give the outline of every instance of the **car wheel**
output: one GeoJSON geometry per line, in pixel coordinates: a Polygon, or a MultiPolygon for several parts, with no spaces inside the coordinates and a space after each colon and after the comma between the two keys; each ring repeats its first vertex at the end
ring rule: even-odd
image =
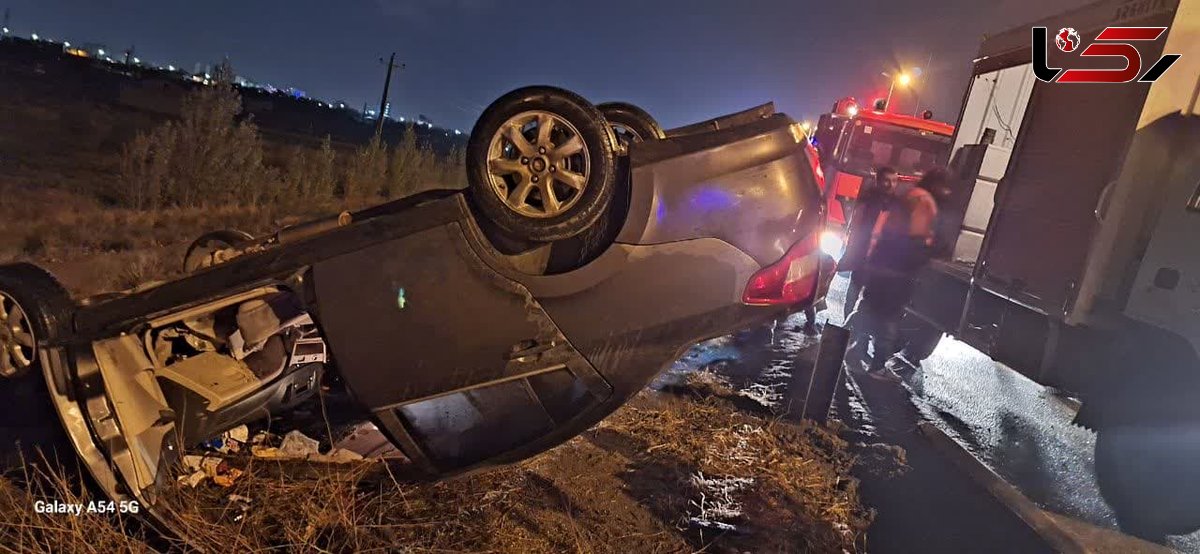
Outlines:
{"type": "Polygon", "coordinates": [[[629,144],[651,140],[666,139],[665,131],[657,121],[646,111],[632,104],[621,102],[600,103],[597,107],[612,126],[619,145],[623,149],[627,149],[629,144]]]}
{"type": "Polygon", "coordinates": [[[1195,501],[1200,495],[1200,467],[1195,463],[1200,457],[1200,434],[1192,426],[1146,425],[1103,428],[1098,432],[1095,450],[1096,477],[1102,496],[1113,509],[1123,530],[1145,539],[1161,543],[1167,535],[1191,533],[1200,527],[1200,503],[1195,501]]]}
{"type": "Polygon", "coordinates": [[[19,379],[40,368],[39,353],[39,343],[58,338],[62,329],[67,325],[72,304],[69,295],[53,276],[34,265],[21,263],[0,267],[0,378],[19,379]]]}
{"type": "Polygon", "coordinates": [[[513,238],[537,242],[551,242],[576,236],[595,224],[612,201],[616,173],[615,162],[616,140],[604,116],[582,97],[568,91],[550,87],[538,86],[518,89],[503,96],[486,109],[473,129],[467,148],[467,170],[472,206],[488,221],[513,238]]]}
{"type": "Polygon", "coordinates": [[[238,248],[246,245],[253,241],[254,237],[243,231],[232,229],[225,229],[207,233],[193,241],[186,251],[183,267],[185,273],[190,273],[225,260],[214,259],[214,255],[222,251],[238,248]]]}

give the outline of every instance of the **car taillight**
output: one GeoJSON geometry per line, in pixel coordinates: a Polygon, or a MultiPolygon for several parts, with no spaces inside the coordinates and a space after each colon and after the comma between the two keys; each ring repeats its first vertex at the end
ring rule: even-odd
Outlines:
{"type": "Polygon", "coordinates": [[[813,233],[792,246],[780,260],[756,272],[748,282],[743,295],[743,303],[750,305],[778,305],[797,304],[811,299],[815,291],[819,273],[821,255],[819,233],[813,233]]]}

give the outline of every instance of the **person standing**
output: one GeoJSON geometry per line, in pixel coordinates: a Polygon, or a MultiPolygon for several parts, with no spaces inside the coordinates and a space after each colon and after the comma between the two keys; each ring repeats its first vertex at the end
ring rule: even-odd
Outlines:
{"type": "Polygon", "coordinates": [[[916,186],[906,185],[896,188],[895,200],[878,220],[866,260],[869,271],[863,287],[862,298],[855,316],[861,328],[856,330],[870,337],[873,348],[867,374],[883,380],[898,382],[902,378],[885,365],[897,350],[901,319],[912,295],[918,273],[930,260],[934,250],[935,222],[938,211],[936,195],[941,197],[947,189],[948,173],[938,168],[928,171],[916,186]]]}
{"type": "Polygon", "coordinates": [[[874,182],[860,190],[848,223],[848,235],[845,251],[838,265],[839,271],[850,271],[850,281],[843,306],[843,318],[847,320],[858,302],[868,271],[864,267],[874,231],[880,218],[892,200],[897,181],[897,173],[893,168],[884,166],[876,169],[874,182]]]}

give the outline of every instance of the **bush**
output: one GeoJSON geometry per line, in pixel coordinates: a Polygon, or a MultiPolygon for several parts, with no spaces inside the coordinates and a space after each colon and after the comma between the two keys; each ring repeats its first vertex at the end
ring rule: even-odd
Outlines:
{"type": "Polygon", "coordinates": [[[192,207],[237,203],[255,205],[273,199],[272,174],[263,166],[263,146],[256,127],[249,121],[236,122],[241,110],[241,97],[230,82],[232,72],[227,69],[218,73],[218,83],[191,92],[184,100],[181,120],[169,122],[148,133],[140,133],[124,148],[121,165],[124,187],[118,197],[123,204],[137,209],[155,209],[168,206],[192,207]]]}
{"type": "Polygon", "coordinates": [[[420,191],[420,185],[434,166],[437,160],[430,150],[419,146],[413,126],[409,124],[400,143],[392,149],[388,171],[387,180],[381,194],[386,198],[403,197],[408,196],[420,191]]]}
{"type": "Polygon", "coordinates": [[[184,99],[181,118],[135,136],[123,149],[120,168],[122,186],[116,195],[119,205],[141,210],[155,210],[172,207],[210,207],[220,205],[260,206],[329,200],[339,196],[347,202],[356,203],[407,196],[434,187],[461,187],[465,180],[463,151],[455,150],[449,158],[441,158],[419,142],[413,125],[408,127],[400,143],[390,149],[377,138],[348,155],[341,172],[331,138],[327,135],[318,149],[302,146],[290,146],[281,168],[265,166],[263,142],[254,123],[237,120],[242,110],[241,97],[231,84],[233,72],[226,63],[218,72],[216,85],[199,88],[184,99]]]}
{"type": "Polygon", "coordinates": [[[172,175],[172,160],[175,141],[174,123],[168,123],[146,134],[140,133],[124,147],[121,163],[121,173],[125,186],[119,190],[118,199],[123,205],[136,209],[159,209],[167,199],[165,192],[176,188],[170,182],[172,175]]]}
{"type": "Polygon", "coordinates": [[[366,145],[360,148],[353,154],[342,182],[341,196],[347,200],[357,200],[377,196],[381,191],[386,183],[388,168],[387,148],[375,137],[366,145]]]}
{"type": "Polygon", "coordinates": [[[440,182],[437,184],[441,187],[456,189],[465,188],[467,184],[465,153],[465,149],[461,148],[454,148],[447,158],[440,160],[443,169],[440,182]]]}

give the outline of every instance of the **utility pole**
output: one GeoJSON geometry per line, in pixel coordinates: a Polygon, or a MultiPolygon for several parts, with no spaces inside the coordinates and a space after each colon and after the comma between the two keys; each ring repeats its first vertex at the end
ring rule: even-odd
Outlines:
{"type": "Polygon", "coordinates": [[[387,64],[386,77],[379,109],[377,116],[376,139],[381,140],[384,126],[385,112],[388,106],[390,86],[393,74],[393,70],[397,68],[404,69],[405,65],[395,63],[396,54],[394,51],[386,63],[381,57],[379,62],[387,64]]]}
{"type": "Polygon", "coordinates": [[[3,17],[2,24],[0,24],[0,29],[2,29],[2,32],[0,32],[0,36],[7,36],[9,32],[9,26],[11,15],[11,8],[5,8],[3,17]]]}
{"type": "Polygon", "coordinates": [[[135,50],[135,46],[131,46],[125,50],[125,64],[127,68],[132,67],[132,61],[135,50]]]}

